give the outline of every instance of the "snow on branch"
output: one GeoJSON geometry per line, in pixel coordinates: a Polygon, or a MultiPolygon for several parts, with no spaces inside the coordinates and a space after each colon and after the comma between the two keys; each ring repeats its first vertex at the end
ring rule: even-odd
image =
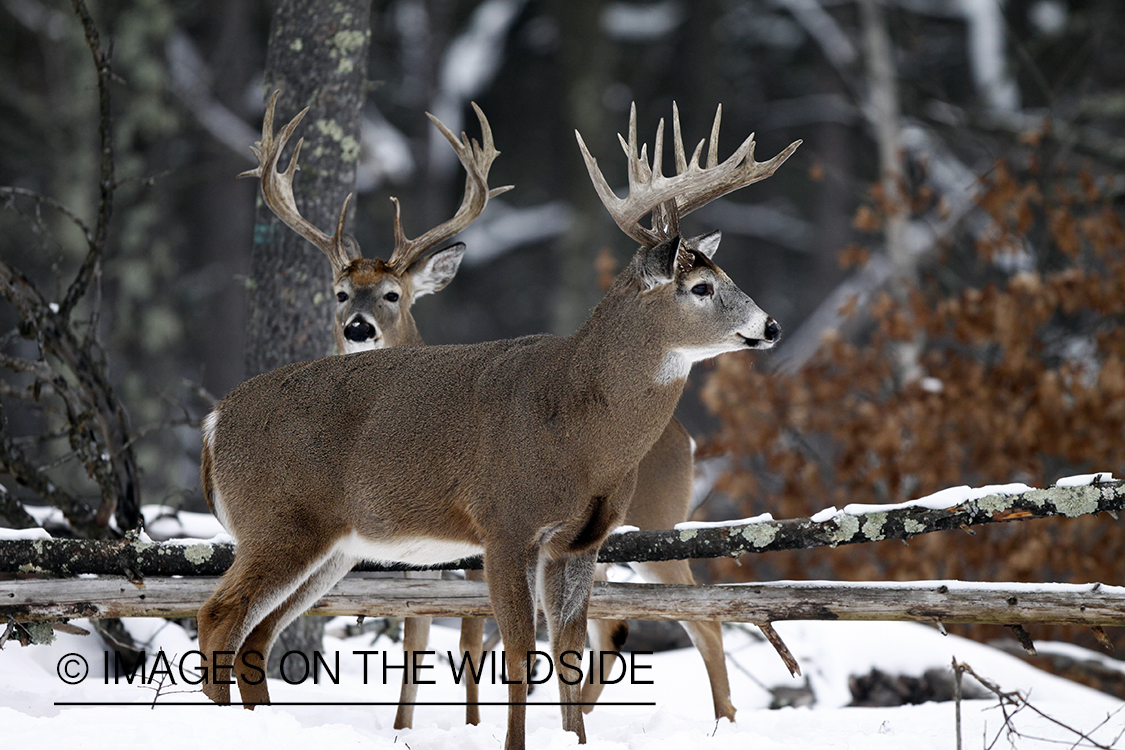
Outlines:
{"type": "MultiPolygon", "coordinates": [[[[611,535],[603,545],[599,557],[602,562],[642,562],[693,558],[736,557],[746,554],[901,539],[937,531],[961,529],[998,522],[1053,517],[1074,517],[1101,512],[1115,514],[1125,508],[1125,482],[1114,480],[1103,481],[1104,473],[1065,481],[1046,489],[1034,489],[1021,484],[975,488],[951,488],[919,500],[893,505],[850,505],[841,510],[829,508],[809,518],[775,521],[767,517],[719,524],[682,524],[668,531],[632,531],[611,535]]],[[[122,575],[137,581],[149,576],[220,576],[233,561],[234,547],[230,543],[181,540],[165,543],[144,542],[134,538],[117,541],[69,539],[11,539],[0,542],[0,573],[67,577],[81,574],[122,575]]],[[[443,569],[478,569],[480,558],[471,558],[435,567],[443,569]]],[[[388,571],[411,569],[401,564],[362,564],[357,570],[388,571]]]]}

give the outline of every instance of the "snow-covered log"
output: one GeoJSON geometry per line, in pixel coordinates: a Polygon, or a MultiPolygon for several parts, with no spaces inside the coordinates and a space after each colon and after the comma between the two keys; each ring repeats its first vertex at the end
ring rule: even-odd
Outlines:
{"type": "MultiPolygon", "coordinates": [[[[665,531],[634,531],[612,535],[601,548],[600,561],[619,562],[741,556],[745,554],[910,538],[920,534],[1000,522],[1051,517],[1073,517],[1101,512],[1115,513],[1125,508],[1125,481],[1094,482],[1086,476],[1045,489],[1033,489],[1021,484],[975,488],[952,488],[921,499],[897,505],[847,505],[841,512],[832,507],[809,518],[775,521],[768,517],[720,524],[680,524],[677,529],[665,531]]],[[[0,542],[0,573],[72,576],[81,574],[120,575],[136,579],[152,576],[212,576],[222,574],[233,560],[233,544],[149,543],[133,540],[111,542],[67,539],[17,539],[0,542]]],[[[480,568],[479,557],[435,567],[447,569],[480,568]]],[[[358,570],[405,570],[408,566],[366,564],[358,570]]]]}

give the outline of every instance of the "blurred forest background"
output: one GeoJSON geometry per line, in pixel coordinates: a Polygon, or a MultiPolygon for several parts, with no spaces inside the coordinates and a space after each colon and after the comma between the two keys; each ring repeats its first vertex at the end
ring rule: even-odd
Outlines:
{"type": "MultiPolygon", "coordinates": [[[[351,229],[368,256],[386,257],[391,246],[392,196],[401,198],[406,232],[413,236],[453,215],[463,188],[462,168],[423,112],[478,137],[470,100],[487,113],[500,152],[489,183],[516,185],[459,237],[469,250],[453,284],[413,307],[426,343],[472,342],[544,331],[569,334],[598,300],[605,279],[634,249],[596,200],[572,134],[579,128],[610,182],[622,192],[625,160],[616,141],[635,101],[643,140],[677,101],[689,145],[706,136],[717,103],[724,105],[720,159],[753,131],[763,160],[800,137],[805,143],[774,177],[710,205],[687,219],[686,231],[723,230],[720,264],[787,332],[777,351],[698,367],[678,414],[701,444],[698,519],[802,516],[833,504],[905,501],[951,485],[1020,481],[1043,486],[1064,475],[1094,470],[1125,472],[1125,46],[1125,5],[1115,0],[662,0],[643,2],[589,0],[395,0],[373,3],[351,229]]],[[[260,0],[139,0],[91,3],[92,15],[112,56],[115,206],[91,290],[74,308],[81,339],[98,341],[110,385],[127,412],[138,497],[177,508],[205,510],[198,486],[198,419],[244,376],[256,184],[233,176],[255,165],[248,146],[259,138],[271,4],[260,0]]],[[[48,306],[34,326],[9,292],[0,308],[0,524],[27,524],[24,505],[62,499],[99,507],[94,477],[114,457],[83,447],[67,430],[68,408],[34,365],[52,360],[35,333],[58,309],[89,248],[72,220],[35,195],[52,198],[92,226],[99,207],[99,90],[80,22],[62,0],[0,0],[0,186],[0,259],[38,289],[48,306]]],[[[1125,545],[1120,524],[1108,518],[1026,524],[842,550],[779,554],[748,561],[700,564],[699,579],[956,577],[983,580],[1101,581],[1120,584],[1125,545]]],[[[321,298],[325,355],[331,351],[328,288],[321,298]]],[[[328,266],[308,244],[310,263],[328,266]]]]}

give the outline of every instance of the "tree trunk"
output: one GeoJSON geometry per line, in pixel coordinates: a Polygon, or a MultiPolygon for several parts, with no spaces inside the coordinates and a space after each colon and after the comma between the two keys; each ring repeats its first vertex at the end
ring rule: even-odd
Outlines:
{"type": "MultiPolygon", "coordinates": [[[[268,44],[265,79],[268,91],[281,90],[277,111],[279,127],[306,107],[310,108],[297,135],[305,139],[294,193],[302,217],[331,234],[346,195],[354,189],[356,160],[359,154],[359,121],[365,95],[371,8],[370,0],[281,0],[275,7],[268,44]]],[[[290,230],[258,200],[248,294],[249,302],[246,350],[246,375],[253,376],[291,362],[321,357],[331,353],[331,267],[320,251],[290,230]]],[[[319,648],[323,633],[322,618],[300,618],[282,633],[272,652],[277,656],[291,650],[311,651],[319,648]]],[[[275,674],[275,659],[271,659],[269,674],[275,674]]]]}
{"type": "MultiPolygon", "coordinates": [[[[295,197],[302,216],[327,233],[333,232],[344,198],[354,189],[359,143],[359,120],[365,94],[368,43],[370,35],[370,0],[343,0],[331,3],[314,0],[284,0],[277,5],[271,25],[265,76],[268,91],[282,90],[277,109],[278,128],[307,106],[311,108],[296,136],[306,139],[301,154],[301,176],[295,180],[295,197]]],[[[257,208],[251,260],[246,358],[246,376],[253,376],[291,362],[317,358],[331,353],[331,268],[321,252],[286,227],[260,200],[257,208]]]]}

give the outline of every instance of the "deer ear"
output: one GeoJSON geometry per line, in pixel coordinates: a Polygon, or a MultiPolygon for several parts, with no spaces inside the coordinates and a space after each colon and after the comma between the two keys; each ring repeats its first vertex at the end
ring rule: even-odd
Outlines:
{"type": "Polygon", "coordinates": [[[677,260],[680,251],[681,239],[678,235],[651,248],[644,250],[640,265],[641,277],[648,289],[670,282],[674,279],[677,260]]]}
{"type": "Polygon", "coordinates": [[[458,270],[466,249],[464,242],[455,244],[435,252],[414,262],[407,270],[408,275],[412,278],[414,298],[439,291],[445,287],[452,279],[458,270]]]}
{"type": "Polygon", "coordinates": [[[721,231],[714,231],[712,232],[694,237],[686,241],[686,244],[700,252],[709,259],[712,259],[719,246],[721,239],[721,231]]]}

